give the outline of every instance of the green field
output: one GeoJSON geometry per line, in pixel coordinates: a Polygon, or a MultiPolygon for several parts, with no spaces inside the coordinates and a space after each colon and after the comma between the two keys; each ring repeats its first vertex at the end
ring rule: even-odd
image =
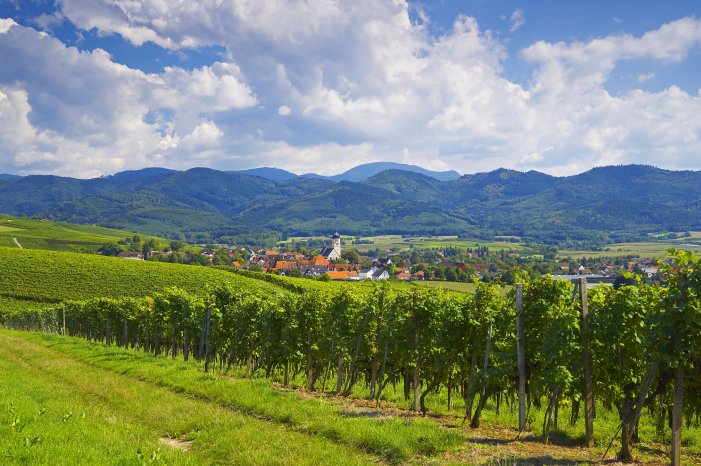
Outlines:
{"type": "MultiPolygon", "coordinates": [[[[88,252],[95,252],[104,243],[120,241],[135,234],[131,232],[100,227],[26,218],[21,218],[4,215],[0,215],[0,246],[11,247],[18,247],[13,238],[17,239],[22,248],[29,249],[39,249],[63,251],[88,252]]],[[[161,238],[145,235],[139,235],[143,240],[154,239],[163,244],[168,244],[168,240],[161,238]]]]}
{"type": "Polygon", "coordinates": [[[432,281],[419,281],[415,281],[409,282],[416,286],[422,286],[432,288],[440,288],[444,289],[458,292],[463,293],[474,293],[476,289],[476,285],[474,283],[462,282],[433,281],[432,281]]]}
{"type": "Polygon", "coordinates": [[[57,302],[68,299],[78,300],[94,297],[122,297],[127,296],[140,297],[162,291],[166,288],[176,286],[200,295],[205,295],[207,287],[225,283],[238,287],[254,286],[261,289],[280,290],[274,284],[239,276],[223,270],[198,266],[144,261],[137,261],[91,254],[35,250],[24,250],[0,247],[0,262],[2,269],[0,280],[0,305],[6,305],[8,311],[29,307],[34,305],[45,306],[47,302],[57,302]]]}
{"type": "Polygon", "coordinates": [[[457,248],[463,250],[470,248],[475,249],[479,247],[488,247],[490,251],[495,252],[503,250],[512,250],[516,251],[524,249],[522,244],[503,241],[488,241],[473,239],[464,239],[457,236],[422,236],[403,238],[399,235],[382,235],[384,236],[362,237],[361,240],[369,240],[372,244],[367,244],[351,245],[350,247],[356,248],[360,251],[365,251],[376,248],[383,249],[397,249],[401,250],[412,249],[426,249],[457,248]]]}
{"type": "Polygon", "coordinates": [[[670,240],[661,240],[641,242],[618,243],[607,245],[602,251],[584,250],[563,250],[559,251],[558,255],[565,258],[600,257],[634,256],[644,258],[655,258],[665,256],[666,251],[672,248],[683,249],[691,251],[697,254],[701,253],[701,232],[692,232],[691,238],[681,238],[670,240]]]}
{"type": "MultiPolygon", "coordinates": [[[[419,249],[457,248],[463,250],[470,248],[474,249],[485,246],[494,252],[505,250],[519,251],[524,249],[523,244],[506,241],[489,241],[459,238],[458,236],[417,236],[404,238],[400,235],[383,235],[379,236],[360,237],[360,241],[369,241],[369,244],[351,244],[355,237],[343,236],[344,248],[354,249],[360,252],[366,252],[372,249],[394,249],[398,250],[419,249]]],[[[310,240],[325,240],[329,238],[316,236],[314,237],[292,237],[278,244],[285,245],[292,242],[302,242],[310,240]]]]}

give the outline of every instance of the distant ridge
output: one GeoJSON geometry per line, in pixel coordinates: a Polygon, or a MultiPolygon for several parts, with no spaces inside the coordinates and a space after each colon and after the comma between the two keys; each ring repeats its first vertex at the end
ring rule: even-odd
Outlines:
{"type": "Polygon", "coordinates": [[[638,165],[599,167],[577,175],[557,177],[533,171],[526,172],[504,169],[467,175],[445,181],[414,171],[386,168],[395,164],[369,164],[334,177],[287,176],[276,169],[264,170],[258,174],[289,178],[277,181],[243,172],[226,172],[205,168],[177,171],[155,168],[124,172],[115,175],[86,180],[53,176],[29,176],[0,181],[0,212],[18,216],[22,215],[126,229],[175,238],[182,236],[204,242],[240,243],[274,237],[324,234],[331,230],[354,235],[401,234],[460,235],[488,239],[497,236],[517,236],[524,240],[570,247],[602,246],[606,243],[643,240],[651,232],[701,232],[701,171],[673,171],[638,165]]]}
{"type": "Polygon", "coordinates": [[[135,170],[131,170],[119,172],[109,177],[115,180],[125,181],[129,182],[141,180],[147,178],[173,173],[175,171],[169,169],[158,167],[151,167],[135,170]]]}
{"type": "Polygon", "coordinates": [[[241,173],[256,176],[273,181],[286,181],[299,177],[328,180],[336,182],[345,181],[358,182],[366,180],[386,170],[399,170],[421,174],[435,179],[441,181],[448,181],[458,179],[461,175],[456,171],[452,170],[446,171],[433,171],[414,165],[391,162],[374,162],[360,165],[339,174],[326,176],[313,173],[298,175],[282,169],[270,167],[264,167],[242,170],[230,171],[230,173],[241,173]]]}
{"type": "Polygon", "coordinates": [[[324,176],[311,173],[302,175],[304,177],[319,178],[326,179],[338,182],[345,181],[359,182],[367,179],[387,170],[400,170],[408,172],[418,173],[435,179],[441,181],[448,181],[458,179],[461,175],[456,171],[452,170],[439,172],[440,171],[433,171],[414,165],[391,162],[373,162],[371,163],[363,164],[350,169],[343,173],[331,176],[324,176]]]}
{"type": "Polygon", "coordinates": [[[243,170],[231,171],[231,173],[241,173],[256,176],[267,179],[273,181],[284,181],[296,178],[298,177],[298,175],[288,171],[282,169],[270,167],[262,167],[256,168],[243,170]]]}

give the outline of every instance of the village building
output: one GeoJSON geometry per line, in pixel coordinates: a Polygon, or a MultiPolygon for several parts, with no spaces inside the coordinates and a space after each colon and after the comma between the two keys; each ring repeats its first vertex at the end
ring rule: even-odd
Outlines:
{"type": "Polygon", "coordinates": [[[337,260],[341,258],[341,237],[338,232],[337,232],[330,237],[332,241],[332,247],[323,249],[320,255],[329,261],[337,260]]]}
{"type": "Polygon", "coordinates": [[[140,252],[122,252],[118,254],[119,259],[120,258],[132,260],[144,260],[144,255],[140,252]]]}

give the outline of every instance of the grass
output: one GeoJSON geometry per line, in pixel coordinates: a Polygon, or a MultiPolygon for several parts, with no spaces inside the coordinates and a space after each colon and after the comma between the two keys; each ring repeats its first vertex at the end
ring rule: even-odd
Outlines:
{"type": "MultiPolygon", "coordinates": [[[[14,217],[7,215],[0,215],[0,246],[17,247],[12,238],[17,238],[23,248],[83,252],[96,252],[101,245],[108,242],[115,242],[134,236],[132,232],[94,226],[73,224],[46,220],[14,217]]],[[[139,234],[143,241],[154,239],[163,244],[168,244],[169,240],[157,237],[139,234]]]]}
{"type": "Polygon", "coordinates": [[[195,362],[174,361],[134,351],[106,347],[102,344],[86,342],[82,340],[42,334],[22,333],[5,331],[0,333],[1,338],[18,342],[48,347],[52,350],[88,366],[136,380],[161,389],[199,400],[246,415],[288,426],[294,430],[323,438],[362,451],[368,451],[390,461],[404,461],[420,455],[429,455],[455,448],[460,442],[460,436],[428,420],[410,420],[398,417],[379,419],[349,416],[341,407],[318,398],[301,399],[295,392],[285,392],[274,389],[268,381],[257,379],[242,379],[201,372],[195,362]]]}
{"type": "Polygon", "coordinates": [[[0,339],[0,463],[21,464],[206,464],[218,463],[239,464],[366,464],[377,460],[363,452],[318,436],[298,432],[278,423],[257,419],[210,402],[138,379],[132,374],[120,373],[85,363],[42,341],[17,333],[1,331],[0,339]],[[174,438],[178,448],[161,443],[174,438]]]}
{"type": "MultiPolygon", "coordinates": [[[[559,428],[552,430],[550,444],[544,445],[539,436],[545,409],[532,407],[527,431],[516,439],[517,409],[503,400],[499,414],[491,399],[482,415],[482,428],[472,430],[462,424],[464,401],[455,394],[451,411],[446,408],[446,390],[428,395],[429,416],[424,419],[410,414],[401,387],[388,386],[383,393],[383,408],[379,410],[361,398],[366,387],[359,387],[350,398],[329,398],[300,391],[276,389],[269,381],[202,372],[195,362],[186,363],[66,337],[0,330],[0,455],[15,455],[10,462],[41,463],[65,451],[66,463],[74,463],[85,439],[91,436],[84,454],[102,464],[101,454],[122,465],[139,463],[138,450],[167,464],[237,463],[354,464],[379,461],[431,463],[580,464],[599,461],[618,427],[618,413],[597,406],[594,448],[582,448],[584,429],[582,417],[573,425],[569,425],[570,405],[564,402],[559,411],[559,428]],[[189,451],[185,452],[157,443],[166,437],[193,442],[189,451]],[[20,434],[12,430],[13,411],[29,422],[20,434]],[[261,446],[260,436],[269,449],[261,446]]],[[[644,413],[640,426],[641,443],[634,451],[635,458],[647,465],[668,462],[669,428],[659,436],[651,418],[644,413]]],[[[701,459],[701,428],[683,427],[683,464],[698,464],[701,459]]],[[[612,459],[620,446],[615,440],[607,457],[612,459]]]]}
{"type": "Polygon", "coordinates": [[[462,293],[466,293],[470,294],[474,293],[476,289],[476,285],[474,283],[464,282],[431,281],[430,281],[414,281],[410,283],[417,285],[418,286],[433,288],[440,288],[462,293]]]}

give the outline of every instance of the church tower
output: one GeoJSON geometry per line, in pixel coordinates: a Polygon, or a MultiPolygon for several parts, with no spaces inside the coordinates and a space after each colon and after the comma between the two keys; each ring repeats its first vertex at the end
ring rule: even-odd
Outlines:
{"type": "Polygon", "coordinates": [[[331,236],[332,244],[332,248],[324,248],[320,255],[331,261],[341,259],[341,235],[337,232],[331,236]]]}
{"type": "Polygon", "coordinates": [[[337,231],[336,233],[331,236],[332,242],[332,247],[335,253],[337,251],[339,258],[341,254],[341,237],[337,231]]]}

